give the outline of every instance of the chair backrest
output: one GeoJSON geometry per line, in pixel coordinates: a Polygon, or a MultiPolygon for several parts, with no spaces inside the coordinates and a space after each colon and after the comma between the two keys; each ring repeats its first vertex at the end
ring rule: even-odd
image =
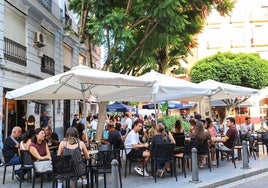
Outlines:
{"type": "Polygon", "coordinates": [[[234,150],[234,149],[237,144],[239,140],[239,135],[237,135],[234,140],[232,147],[232,150],[234,150]]]}
{"type": "Polygon", "coordinates": [[[267,132],[263,133],[262,134],[261,139],[262,137],[262,142],[266,145],[268,145],[268,133],[267,132]]]}
{"type": "Polygon", "coordinates": [[[30,152],[28,151],[30,150],[20,150],[21,158],[21,165],[24,166],[33,165],[33,160],[30,152]]]}
{"type": "Polygon", "coordinates": [[[111,168],[111,163],[113,159],[116,159],[118,162],[120,168],[121,166],[120,150],[118,149],[114,149],[112,150],[108,150],[100,151],[97,153],[96,160],[96,164],[98,168],[107,168],[107,169],[111,168]]]}
{"type": "Polygon", "coordinates": [[[157,160],[155,161],[164,162],[162,163],[174,160],[175,156],[175,144],[171,143],[166,143],[168,144],[159,144],[155,145],[155,146],[153,150],[155,150],[152,153],[152,159],[157,160]]]}
{"type": "Polygon", "coordinates": [[[64,155],[60,156],[56,155],[52,155],[52,164],[53,174],[59,175],[70,174],[74,173],[73,171],[71,159],[72,159],[72,155],[64,155]]]}
{"type": "Polygon", "coordinates": [[[178,147],[184,147],[185,137],[184,133],[173,133],[173,136],[175,140],[177,148],[178,147]]]}
{"type": "Polygon", "coordinates": [[[119,140],[111,146],[114,147],[111,149],[121,149],[122,147],[122,140],[119,140]]]}
{"type": "Polygon", "coordinates": [[[191,155],[192,151],[191,153],[192,148],[196,148],[197,150],[198,145],[198,141],[196,140],[193,140],[189,141],[185,141],[184,152],[184,156],[191,156],[191,155]]]}
{"type": "Polygon", "coordinates": [[[197,141],[197,146],[196,147],[198,155],[199,154],[205,154],[209,153],[209,145],[208,140],[200,141],[201,140],[197,141]]]}

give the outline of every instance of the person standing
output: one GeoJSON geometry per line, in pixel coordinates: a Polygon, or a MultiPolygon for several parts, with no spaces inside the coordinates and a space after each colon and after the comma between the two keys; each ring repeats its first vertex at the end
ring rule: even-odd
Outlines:
{"type": "Polygon", "coordinates": [[[48,116],[47,115],[46,111],[44,111],[40,117],[40,126],[41,128],[46,127],[49,123],[50,120],[48,116]]]}
{"type": "Polygon", "coordinates": [[[27,117],[25,112],[23,112],[19,120],[18,121],[18,126],[21,127],[22,131],[22,134],[25,133],[25,129],[27,120],[27,117]]]}
{"type": "Polygon", "coordinates": [[[76,114],[75,113],[74,118],[72,122],[72,126],[71,124],[72,127],[76,127],[76,126],[80,121],[78,114],[76,114]]]}
{"type": "Polygon", "coordinates": [[[36,128],[35,121],[35,117],[32,115],[31,114],[28,118],[27,122],[26,123],[25,130],[27,131],[34,130],[36,128]]]}
{"type": "MultiPolygon", "coordinates": [[[[150,158],[150,151],[146,148],[148,148],[148,144],[146,143],[144,144],[140,142],[139,137],[139,132],[142,128],[142,120],[138,119],[134,122],[133,128],[127,135],[126,139],[125,140],[125,145],[127,156],[136,159],[140,159],[144,158],[144,161],[145,165],[147,164],[150,158]]],[[[146,170],[146,168],[145,170],[141,161],[134,169],[138,174],[143,175],[144,172],[144,176],[149,176],[149,175],[146,170]]]]}

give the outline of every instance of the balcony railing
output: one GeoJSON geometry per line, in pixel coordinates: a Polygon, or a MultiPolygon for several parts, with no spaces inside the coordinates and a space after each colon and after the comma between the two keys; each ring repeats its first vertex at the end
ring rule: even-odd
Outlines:
{"type": "Polygon", "coordinates": [[[43,72],[51,75],[55,75],[55,63],[54,59],[49,57],[45,55],[44,55],[41,60],[41,72],[43,72]]]}
{"type": "Polygon", "coordinates": [[[27,48],[24,46],[12,40],[5,37],[4,38],[4,45],[5,43],[4,52],[4,57],[5,59],[10,61],[21,65],[26,66],[26,60],[27,62],[26,53],[27,48]]]}
{"type": "Polygon", "coordinates": [[[56,3],[51,0],[36,0],[46,9],[59,20],[63,23],[63,11],[56,3]]]}

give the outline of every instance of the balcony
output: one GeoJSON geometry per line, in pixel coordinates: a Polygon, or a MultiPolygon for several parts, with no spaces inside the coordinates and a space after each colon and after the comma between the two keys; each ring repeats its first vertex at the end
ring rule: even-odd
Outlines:
{"type": "Polygon", "coordinates": [[[27,65],[26,63],[27,59],[26,56],[26,52],[27,48],[24,46],[12,40],[5,37],[4,38],[4,57],[5,59],[18,64],[25,66],[27,65]]]}
{"type": "Polygon", "coordinates": [[[37,0],[41,5],[55,16],[56,18],[62,22],[63,22],[63,12],[61,8],[54,2],[51,0],[37,0]]]}

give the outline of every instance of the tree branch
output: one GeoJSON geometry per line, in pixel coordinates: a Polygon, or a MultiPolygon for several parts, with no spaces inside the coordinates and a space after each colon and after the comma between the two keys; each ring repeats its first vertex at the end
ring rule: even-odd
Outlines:
{"type": "Polygon", "coordinates": [[[154,30],[158,24],[159,23],[155,23],[151,29],[148,33],[145,33],[145,35],[143,39],[142,39],[138,45],[132,52],[128,57],[126,60],[127,63],[133,55],[142,47],[142,45],[144,42],[150,35],[154,30]]]}

